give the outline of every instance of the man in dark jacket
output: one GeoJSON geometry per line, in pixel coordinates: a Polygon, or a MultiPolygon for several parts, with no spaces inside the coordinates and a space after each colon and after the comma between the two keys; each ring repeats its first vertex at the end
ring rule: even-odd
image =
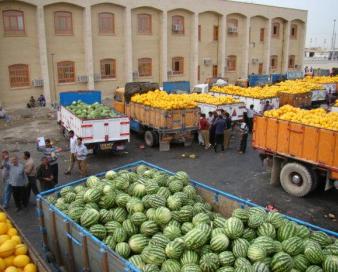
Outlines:
{"type": "Polygon", "coordinates": [[[54,188],[55,184],[54,180],[53,171],[50,165],[49,166],[49,161],[47,157],[43,157],[41,160],[41,165],[38,167],[37,172],[37,179],[39,180],[40,184],[41,191],[45,191],[54,188]]]}
{"type": "Polygon", "coordinates": [[[219,145],[221,146],[221,150],[224,151],[224,131],[226,128],[226,122],[222,115],[219,115],[214,124],[215,128],[215,144],[214,149],[216,153],[219,145]]]}

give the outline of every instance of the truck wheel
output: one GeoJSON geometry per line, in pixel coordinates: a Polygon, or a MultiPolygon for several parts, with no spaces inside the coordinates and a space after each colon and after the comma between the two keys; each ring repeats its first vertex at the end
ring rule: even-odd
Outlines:
{"type": "Polygon", "coordinates": [[[312,190],[313,184],[312,176],[309,170],[304,166],[298,163],[287,163],[282,169],[280,174],[280,178],[281,184],[284,190],[288,193],[294,196],[298,197],[302,197],[308,194],[312,190]]]}
{"type": "Polygon", "coordinates": [[[144,140],[147,146],[152,147],[154,146],[156,142],[156,138],[154,133],[151,131],[147,130],[144,135],[144,140]]]}
{"type": "Polygon", "coordinates": [[[154,146],[157,146],[159,143],[159,134],[157,132],[153,131],[152,133],[154,138],[154,146]]]}

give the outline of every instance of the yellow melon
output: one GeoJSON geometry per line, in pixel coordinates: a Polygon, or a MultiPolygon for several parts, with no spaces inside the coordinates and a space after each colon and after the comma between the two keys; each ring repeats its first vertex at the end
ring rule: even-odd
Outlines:
{"type": "Polygon", "coordinates": [[[23,255],[27,254],[28,249],[26,245],[24,244],[18,244],[17,246],[16,244],[15,251],[15,255],[23,255]]]}
{"type": "Polygon", "coordinates": [[[8,230],[8,226],[7,223],[3,222],[0,222],[0,235],[5,234],[6,234],[8,230]]]}
{"type": "Polygon", "coordinates": [[[6,222],[7,217],[6,213],[2,212],[0,212],[0,222],[6,222]]]}
{"type": "Polygon", "coordinates": [[[37,272],[37,268],[35,264],[31,263],[30,263],[25,266],[23,271],[26,272],[37,272]]]}
{"type": "Polygon", "coordinates": [[[16,242],[11,240],[6,240],[0,247],[0,257],[7,257],[13,254],[15,250],[16,242]]]}
{"type": "Polygon", "coordinates": [[[21,244],[21,240],[20,236],[16,235],[14,235],[11,237],[11,241],[12,239],[15,243],[16,241],[16,244],[21,244]]]}
{"type": "Polygon", "coordinates": [[[9,235],[5,234],[4,235],[0,235],[0,245],[1,245],[6,241],[11,239],[11,237],[9,235]]]}
{"type": "Polygon", "coordinates": [[[29,256],[25,255],[19,255],[15,257],[13,261],[13,265],[15,265],[17,267],[25,267],[26,265],[30,263],[30,259],[29,256]]]}
{"type": "Polygon", "coordinates": [[[16,229],[12,227],[13,228],[9,228],[7,234],[11,236],[17,235],[18,233],[16,229]]]}
{"type": "Polygon", "coordinates": [[[14,255],[12,256],[11,256],[4,258],[5,264],[6,262],[6,267],[8,267],[13,265],[13,261],[15,257],[14,255]]]}
{"type": "Polygon", "coordinates": [[[18,272],[17,268],[13,266],[10,266],[6,268],[4,272],[18,272]]]}
{"type": "Polygon", "coordinates": [[[2,271],[7,267],[6,263],[4,259],[0,258],[0,271],[2,271]]]}

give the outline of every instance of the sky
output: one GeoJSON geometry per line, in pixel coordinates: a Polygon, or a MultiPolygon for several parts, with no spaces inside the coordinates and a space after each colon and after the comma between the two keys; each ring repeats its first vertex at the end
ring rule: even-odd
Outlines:
{"type": "MultiPolygon", "coordinates": [[[[338,32],[338,0],[231,0],[233,1],[254,3],[259,4],[264,4],[292,8],[297,8],[301,9],[308,10],[307,31],[306,47],[315,47],[319,46],[329,48],[331,47],[331,40],[333,29],[333,20],[337,18],[336,28],[336,32],[338,32]]],[[[336,40],[336,47],[338,47],[338,40],[336,40]]]]}

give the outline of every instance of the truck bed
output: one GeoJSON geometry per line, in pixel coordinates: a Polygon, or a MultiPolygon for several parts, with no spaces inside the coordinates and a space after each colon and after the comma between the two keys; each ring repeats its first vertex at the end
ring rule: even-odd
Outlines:
{"type": "Polygon", "coordinates": [[[310,126],[289,121],[280,120],[262,116],[255,116],[252,143],[254,148],[270,153],[288,157],[296,160],[300,160],[313,165],[316,165],[324,169],[328,169],[331,178],[337,180],[338,178],[338,132],[336,131],[310,126]]]}

